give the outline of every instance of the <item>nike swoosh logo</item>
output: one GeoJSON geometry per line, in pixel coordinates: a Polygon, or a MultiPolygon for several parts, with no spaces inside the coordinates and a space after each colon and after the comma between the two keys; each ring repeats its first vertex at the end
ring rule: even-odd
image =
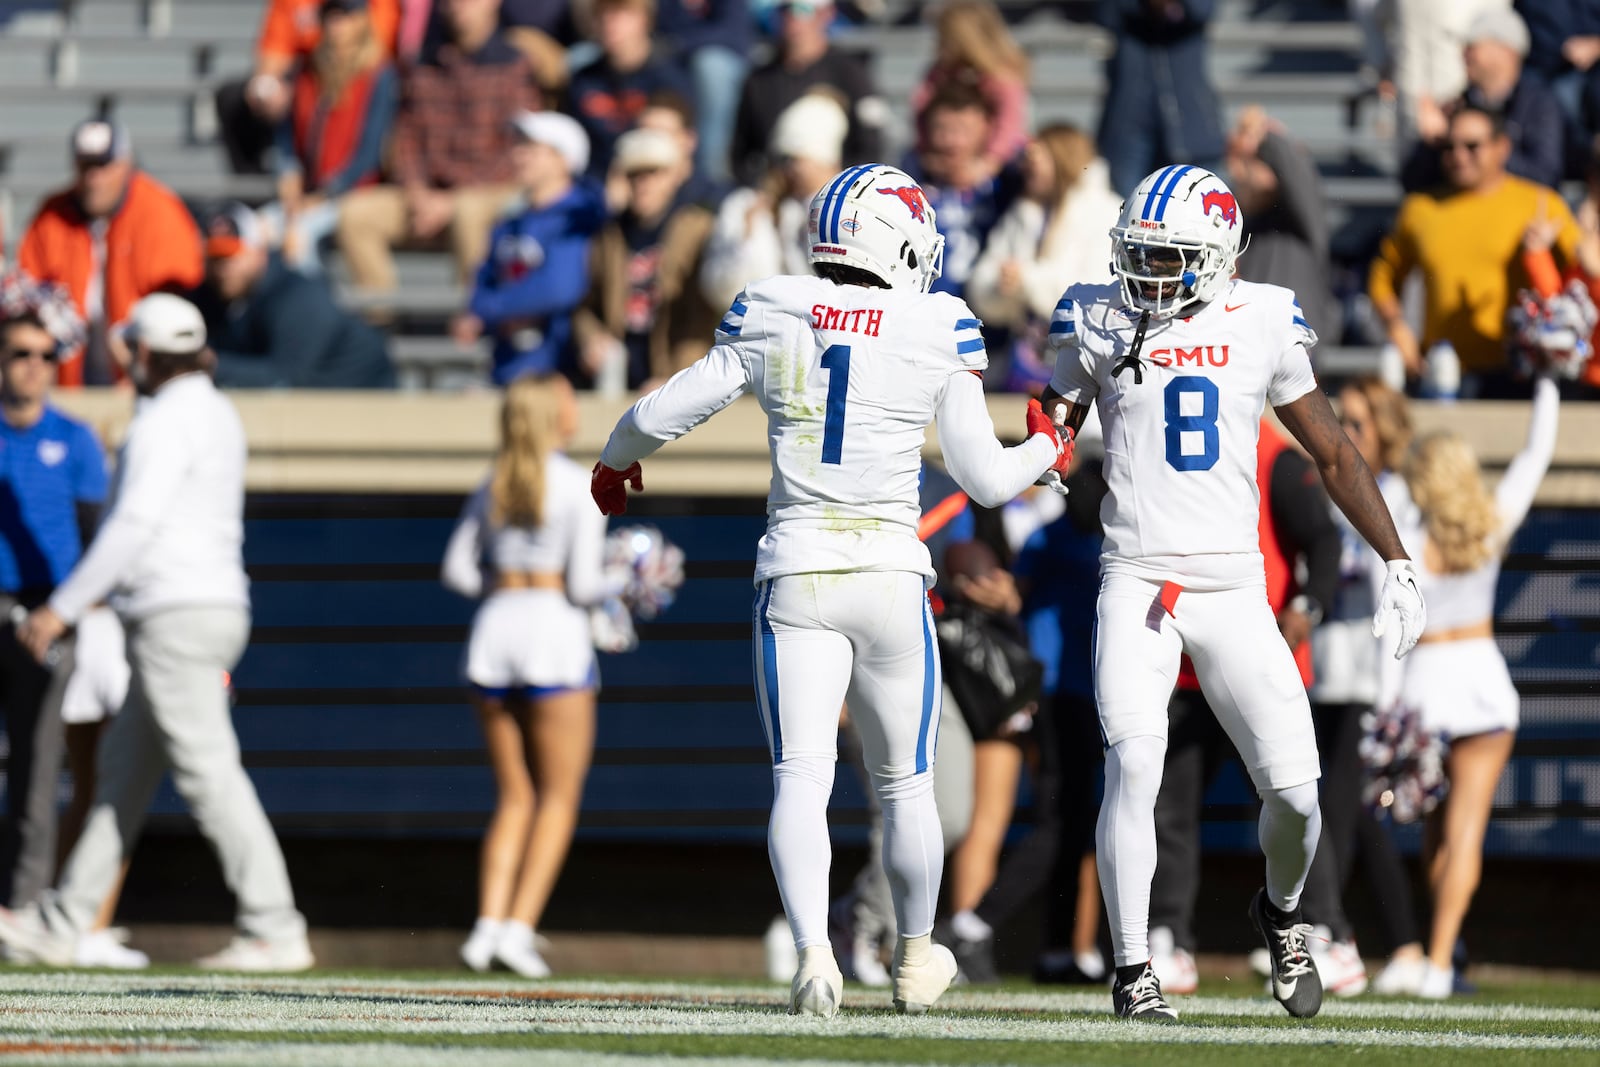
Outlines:
{"type": "Polygon", "coordinates": [[[1275,995],[1276,999],[1283,1000],[1287,1000],[1293,996],[1297,987],[1298,979],[1287,982],[1274,978],[1275,995]]]}
{"type": "Polygon", "coordinates": [[[1225,312],[1233,312],[1243,307],[1248,306],[1248,302],[1237,305],[1224,305],[1225,312]]]}

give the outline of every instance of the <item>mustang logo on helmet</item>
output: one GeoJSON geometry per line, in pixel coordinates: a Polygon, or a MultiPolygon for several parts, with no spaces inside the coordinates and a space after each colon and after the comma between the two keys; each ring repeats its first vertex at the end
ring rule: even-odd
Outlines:
{"type": "Polygon", "coordinates": [[[1222,219],[1226,221],[1230,230],[1237,224],[1238,216],[1237,202],[1233,193],[1221,190],[1213,190],[1202,193],[1202,212],[1208,217],[1214,208],[1219,210],[1222,219]]]}
{"type": "Polygon", "coordinates": [[[895,196],[905,204],[914,220],[920,222],[925,221],[925,200],[923,192],[917,185],[889,188],[877,187],[877,192],[884,195],[895,196]]]}

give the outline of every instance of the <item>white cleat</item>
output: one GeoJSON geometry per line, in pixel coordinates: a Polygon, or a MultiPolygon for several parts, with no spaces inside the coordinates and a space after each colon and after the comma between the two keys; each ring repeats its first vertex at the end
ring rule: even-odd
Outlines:
{"type": "Polygon", "coordinates": [[[1169,927],[1157,927],[1149,930],[1148,945],[1151,956],[1150,964],[1158,979],[1163,993],[1173,995],[1190,995],[1196,993],[1198,986],[1198,972],[1196,962],[1191,952],[1175,945],[1174,935],[1169,927]]]}
{"type": "Polygon", "coordinates": [[[496,946],[500,935],[502,924],[496,920],[479,919],[473,928],[468,938],[459,949],[460,958],[471,970],[481,973],[489,971],[494,963],[496,946]]]}
{"type": "Polygon", "coordinates": [[[929,934],[916,938],[900,938],[894,955],[893,978],[893,1005],[900,1014],[918,1015],[926,1013],[955,979],[959,969],[953,953],[944,946],[933,943],[929,934]]]}
{"type": "Polygon", "coordinates": [[[1429,961],[1424,964],[1425,971],[1416,995],[1424,999],[1435,1000],[1449,999],[1454,993],[1455,970],[1449,967],[1441,968],[1429,961]]]}
{"type": "Polygon", "coordinates": [[[0,942],[6,946],[8,962],[22,964],[44,964],[52,966],[72,966],[76,938],[51,930],[37,906],[28,906],[14,911],[0,907],[0,942]]]}
{"type": "Polygon", "coordinates": [[[140,970],[148,968],[150,961],[144,952],[129,947],[122,942],[127,931],[116,929],[104,929],[87,933],[78,939],[74,949],[73,966],[105,968],[124,970],[140,970]]]}
{"type": "Polygon", "coordinates": [[[194,961],[200,969],[259,973],[297,972],[311,969],[315,961],[308,941],[304,936],[270,939],[237,935],[227,946],[218,952],[194,961]]]}
{"type": "Polygon", "coordinates": [[[799,964],[794,976],[791,989],[790,1014],[831,1018],[838,1012],[842,998],[843,976],[829,947],[809,947],[800,951],[799,964]]]}
{"type": "Polygon", "coordinates": [[[509,922],[501,926],[493,955],[495,960],[522,977],[538,979],[549,977],[553,972],[539,951],[535,934],[530,927],[523,923],[509,922]]]}
{"type": "Polygon", "coordinates": [[[1427,961],[1421,958],[1391,958],[1373,981],[1371,986],[1376,994],[1387,996],[1416,996],[1420,994],[1428,966],[1427,961]]]}
{"type": "Polygon", "coordinates": [[[1353,941],[1337,941],[1332,938],[1330,928],[1320,924],[1314,926],[1308,947],[1326,991],[1338,997],[1355,997],[1365,992],[1369,984],[1365,966],[1353,941]]]}

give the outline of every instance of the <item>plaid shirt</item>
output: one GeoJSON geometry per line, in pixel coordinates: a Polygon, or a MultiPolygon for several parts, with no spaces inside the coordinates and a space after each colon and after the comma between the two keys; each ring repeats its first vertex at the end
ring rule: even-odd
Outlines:
{"type": "Polygon", "coordinates": [[[422,184],[444,189],[510,180],[510,118],[520,110],[540,110],[543,100],[523,55],[497,33],[475,55],[463,55],[454,45],[444,44],[409,69],[403,77],[401,108],[396,127],[393,150],[393,176],[400,185],[422,184]]]}

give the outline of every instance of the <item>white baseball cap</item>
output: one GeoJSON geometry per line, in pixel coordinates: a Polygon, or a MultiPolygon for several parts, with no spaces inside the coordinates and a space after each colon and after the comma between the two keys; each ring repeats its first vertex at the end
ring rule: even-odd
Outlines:
{"type": "Polygon", "coordinates": [[[769,142],[769,153],[773,158],[794,157],[837,166],[843,160],[843,148],[849,121],[844,108],[830,96],[820,93],[806,93],[782,110],[775,123],[769,142]]]}
{"type": "Polygon", "coordinates": [[[590,148],[589,138],[580,124],[570,116],[554,111],[535,112],[523,110],[512,117],[511,124],[520,136],[531,142],[549,146],[563,158],[570,173],[574,175],[582,174],[588,167],[590,148]]]}
{"type": "Polygon", "coordinates": [[[1484,11],[1472,20],[1464,39],[1465,43],[1471,44],[1483,41],[1494,41],[1504,45],[1526,58],[1530,49],[1530,35],[1526,23],[1519,14],[1508,8],[1484,11]]]}
{"type": "Polygon", "coordinates": [[[635,128],[625,133],[617,140],[615,150],[615,165],[623,174],[652,169],[669,169],[682,163],[684,157],[678,142],[670,135],[663,131],[650,128],[635,128]]]}
{"type": "Polygon", "coordinates": [[[130,345],[142,342],[153,352],[175,355],[197,354],[205,347],[207,336],[204,319],[198,309],[188,301],[170,293],[153,293],[142,298],[135,304],[122,328],[123,339],[130,345]]]}

